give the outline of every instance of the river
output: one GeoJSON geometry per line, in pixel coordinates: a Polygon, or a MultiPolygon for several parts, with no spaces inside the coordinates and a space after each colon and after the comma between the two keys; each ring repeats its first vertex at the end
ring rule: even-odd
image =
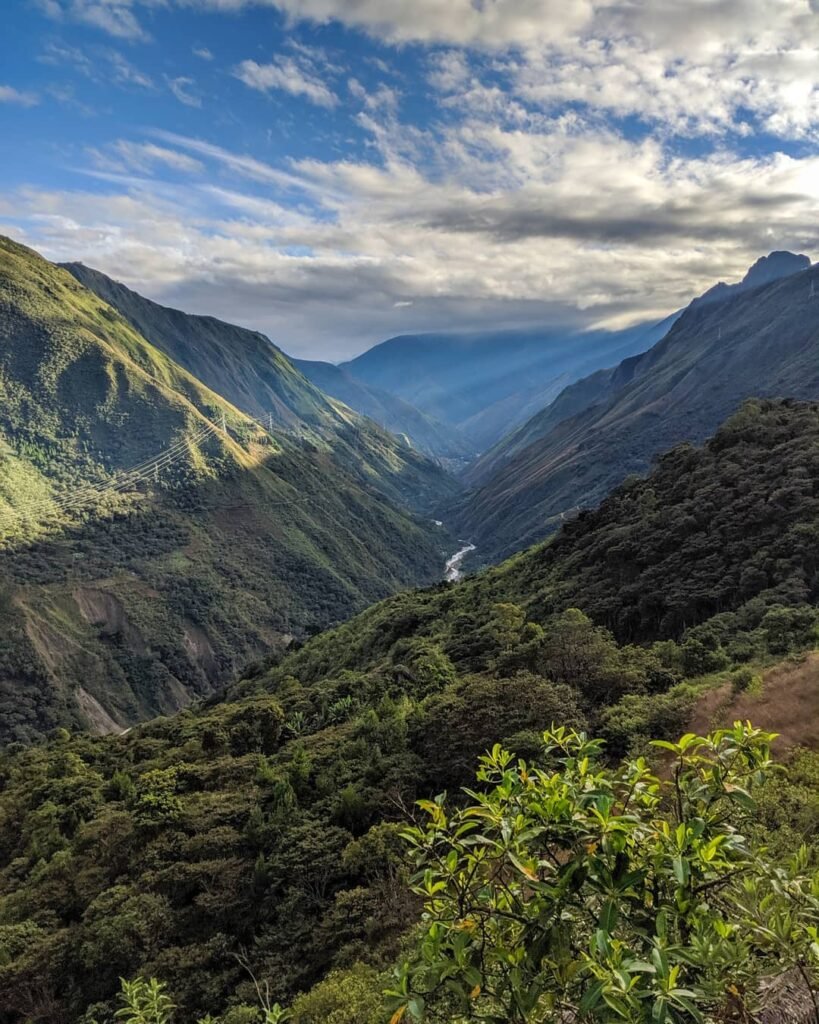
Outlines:
{"type": "Polygon", "coordinates": [[[455,582],[461,578],[461,565],[466,555],[475,550],[476,550],[476,545],[469,543],[454,554],[446,561],[444,579],[450,582],[455,582]]]}

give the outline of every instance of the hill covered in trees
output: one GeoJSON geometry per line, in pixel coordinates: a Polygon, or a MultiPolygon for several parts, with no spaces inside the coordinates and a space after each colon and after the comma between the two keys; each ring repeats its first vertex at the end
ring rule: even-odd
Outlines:
{"type": "MultiPolygon", "coordinates": [[[[553,722],[592,730],[606,739],[610,756],[644,751],[648,736],[672,740],[684,731],[710,675],[739,693],[753,688],[762,666],[815,645],[818,619],[814,560],[819,440],[819,407],[805,403],[751,402],[702,449],[681,448],[667,455],[647,479],[626,484],[596,511],[565,527],[559,537],[474,578],[392,597],[336,629],[252,668],[226,695],[117,736],[94,738],[56,730],[43,745],[0,755],[0,943],[0,1023],[72,1024],[106,1019],[116,1005],[120,976],[157,976],[166,982],[184,1021],[209,1012],[223,1014],[225,1024],[248,1024],[259,1019],[253,976],[270,982],[272,998],[292,1004],[296,1024],[383,1021],[381,988],[421,908],[408,886],[399,831],[416,799],[471,783],[478,756],[498,741],[534,762],[541,756],[541,733],[553,722]]],[[[755,814],[781,852],[819,836],[819,776],[815,757],[804,755],[755,814]]]]}
{"type": "Polygon", "coordinates": [[[300,414],[331,419],[336,434],[320,434],[318,420],[303,438],[261,426],[136,331],[125,318],[69,275],[13,241],[1,240],[0,253],[0,738],[26,740],[58,725],[114,732],[145,718],[172,711],[222,686],[251,656],[287,642],[290,636],[326,627],[397,588],[436,579],[445,559],[443,532],[388,499],[408,486],[422,503],[447,493],[454,485],[442,470],[411,452],[404,462],[399,441],[373,428],[385,440],[380,456],[392,473],[380,478],[372,446],[364,459],[334,457],[333,437],[357,431],[357,416],[319,393],[272,348],[270,378],[281,369],[283,395],[292,386],[307,396],[300,414]]]}

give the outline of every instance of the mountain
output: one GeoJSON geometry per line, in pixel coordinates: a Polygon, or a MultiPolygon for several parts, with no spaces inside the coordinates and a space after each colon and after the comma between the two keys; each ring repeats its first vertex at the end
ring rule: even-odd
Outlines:
{"type": "Polygon", "coordinates": [[[402,399],[359,381],[345,368],[323,361],[292,359],[292,363],[309,380],[324,392],[373,420],[392,433],[406,439],[417,450],[454,468],[462,466],[475,455],[474,448],[455,427],[436,421],[402,399]]]}
{"type": "MultiPolygon", "coordinates": [[[[250,658],[345,617],[392,590],[440,577],[445,557],[445,533],[394,504],[384,493],[409,487],[437,501],[451,484],[441,469],[410,453],[378,428],[360,428],[367,454],[357,461],[359,420],[342,406],[333,404],[283,360],[281,383],[268,373],[264,393],[283,396],[276,415],[295,417],[293,393],[300,397],[299,420],[311,428],[303,440],[265,429],[139,334],[123,316],[69,274],[6,238],[0,247],[0,740],[28,740],[59,724],[113,732],[160,713],[170,712],[222,686],[250,658]],[[377,473],[378,459],[391,470],[386,485],[377,473]],[[351,440],[339,459],[333,446],[341,447],[345,428],[351,440]]],[[[192,339],[169,328],[153,332],[159,341],[191,344],[186,362],[197,362],[192,339]]],[[[221,325],[213,325],[215,344],[203,347],[202,362],[226,348],[221,325]]]]}
{"type": "Polygon", "coordinates": [[[411,335],[390,339],[341,366],[359,380],[403,399],[435,419],[457,428],[480,452],[488,448],[514,427],[548,404],[568,384],[590,372],[648,348],[666,332],[673,318],[660,324],[644,324],[620,332],[593,331],[583,332],[538,328],[516,331],[411,335]]]}
{"type": "Polygon", "coordinates": [[[726,298],[773,282],[807,269],[811,266],[810,258],[802,253],[798,255],[787,251],[773,251],[767,256],[760,257],[749,269],[741,281],[731,285],[721,282],[714,286],[701,296],[694,300],[692,304],[696,304],[720,301],[726,298]]]}
{"type": "Polygon", "coordinates": [[[96,270],[75,262],[62,265],[82,284],[114,308],[146,339],[194,376],[266,427],[285,431],[314,444],[342,468],[356,476],[363,485],[376,487],[392,500],[425,512],[459,490],[453,478],[406,442],[327,395],[307,379],[275,345],[259,333],[209,317],[193,315],[152,302],[96,270]]]}
{"type": "Polygon", "coordinates": [[[612,370],[600,371],[565,390],[556,401],[471,468],[468,478],[475,488],[453,516],[458,534],[472,539],[483,559],[496,560],[545,536],[578,508],[594,505],[612,487],[632,473],[644,473],[655,455],[680,441],[701,442],[748,396],[819,397],[819,267],[805,267],[806,256],[787,259],[772,253],[773,264],[758,262],[740,286],[712,293],[709,301],[694,300],[663,339],[644,354],[625,360],[612,370]]]}
{"type": "MultiPolygon", "coordinates": [[[[684,446],[664,456],[649,477],[621,488],[550,541],[472,579],[394,596],[288,654],[279,665],[253,670],[222,696],[119,736],[91,737],[57,730],[41,745],[0,756],[0,939],[0,1024],[64,1024],[112,1018],[120,977],[157,976],[166,982],[183,1022],[211,1012],[228,1024],[258,1021],[254,977],[273,999],[293,1004],[295,1024],[384,1022],[381,994],[421,911],[408,892],[401,831],[415,801],[473,782],[477,757],[500,741],[531,763],[542,755],[539,734],[553,722],[595,730],[615,757],[630,749],[654,757],[646,737],[676,738],[707,703],[719,724],[718,697],[727,691],[730,714],[740,698],[775,728],[780,717],[816,714],[816,676],[789,693],[780,684],[815,665],[792,657],[770,673],[765,668],[816,643],[819,405],[757,401],[749,403],[702,450],[684,446]],[[771,709],[767,689],[772,677],[784,704],[771,709]]],[[[819,840],[819,758],[803,754],[763,797],[755,813],[778,856],[819,840]]]]}

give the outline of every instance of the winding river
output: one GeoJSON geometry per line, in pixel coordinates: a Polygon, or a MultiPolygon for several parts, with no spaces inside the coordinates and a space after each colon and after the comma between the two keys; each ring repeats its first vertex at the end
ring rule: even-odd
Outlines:
{"type": "Polygon", "coordinates": [[[461,567],[463,561],[467,554],[475,550],[476,545],[469,543],[454,554],[446,561],[444,577],[447,581],[454,582],[460,579],[462,574],[461,567]]]}

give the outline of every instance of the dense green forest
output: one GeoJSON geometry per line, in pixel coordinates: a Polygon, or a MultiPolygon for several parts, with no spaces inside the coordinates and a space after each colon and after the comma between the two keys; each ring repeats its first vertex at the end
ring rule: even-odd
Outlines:
{"type": "MultiPolygon", "coordinates": [[[[648,477],[628,480],[598,507],[567,523],[555,538],[453,587],[444,584],[421,592],[396,595],[290,656],[281,671],[312,682],[345,671],[371,670],[387,664],[412,663],[416,651],[432,645],[460,671],[482,671],[504,653],[500,637],[506,628],[516,650],[514,666],[524,669],[539,663],[554,672],[539,631],[524,625],[527,620],[541,627],[559,612],[578,607],[625,644],[686,639],[679,651],[687,674],[717,669],[729,660],[746,661],[769,650],[785,654],[793,639],[812,636],[812,607],[819,593],[817,550],[819,507],[819,406],[809,402],[755,400],[747,402],[703,447],[681,446],[661,457],[648,477]],[[522,643],[530,642],[532,655],[528,660],[519,651],[522,643]]],[[[646,648],[626,648],[644,658],[646,648]]]]}
{"type": "MultiPolygon", "coordinates": [[[[819,408],[798,402],[753,402],[731,420],[703,450],[680,449],[663,458],[648,479],[625,484],[598,510],[567,526],[558,538],[476,578],[392,597],[344,625],[255,666],[225,695],[114,737],[93,738],[56,729],[40,747],[5,750],[0,764],[0,1024],[84,1024],[107,1020],[117,1007],[120,976],[162,978],[184,1024],[210,1012],[233,1024],[260,1021],[255,978],[269,984],[271,998],[291,1006],[297,1024],[374,1024],[385,1019],[382,998],[393,964],[406,956],[423,897],[410,887],[402,832],[416,800],[471,784],[479,756],[499,742],[534,764],[543,756],[542,734],[553,722],[601,735],[609,759],[647,753],[649,737],[671,741],[685,731],[701,693],[720,680],[736,692],[758,689],[763,667],[816,645],[814,547],[819,408]]],[[[783,857],[819,836],[819,763],[806,752],[795,760],[788,779],[762,788],[754,821],[771,836],[772,856],[783,857]]]]}
{"type": "MultiPolygon", "coordinates": [[[[80,285],[72,276],[12,241],[0,240],[0,636],[0,740],[31,740],[56,725],[110,732],[178,708],[225,685],[252,656],[337,622],[396,589],[438,578],[447,548],[446,533],[384,494],[413,486],[426,501],[454,486],[441,470],[412,453],[404,462],[394,439],[376,453],[371,437],[359,464],[344,466],[330,458],[316,421],[302,439],[265,428],[210,389],[137,332],[116,310],[80,285]],[[391,467],[382,482],[377,467],[391,467]]],[[[271,347],[267,387],[282,364],[278,413],[292,384],[304,416],[320,414],[355,445],[356,417],[320,394],[271,347]]]]}

